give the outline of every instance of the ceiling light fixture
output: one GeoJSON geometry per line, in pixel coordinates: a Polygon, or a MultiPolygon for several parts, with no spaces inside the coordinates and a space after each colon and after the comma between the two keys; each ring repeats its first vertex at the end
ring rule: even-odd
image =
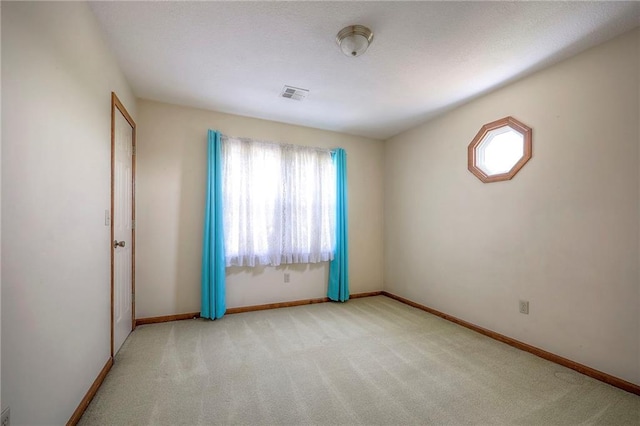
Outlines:
{"type": "Polygon", "coordinates": [[[345,55],[355,57],[362,55],[367,50],[373,39],[373,32],[367,27],[360,25],[351,25],[342,29],[336,36],[336,41],[345,55]]]}

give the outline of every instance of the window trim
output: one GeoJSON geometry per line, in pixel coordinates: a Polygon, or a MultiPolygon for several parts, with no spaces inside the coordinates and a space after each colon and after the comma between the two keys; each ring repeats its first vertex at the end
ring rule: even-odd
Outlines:
{"type": "Polygon", "coordinates": [[[509,180],[513,178],[519,171],[532,157],[532,129],[523,123],[512,117],[510,116],[483,125],[474,138],[468,147],[468,170],[484,183],[488,183],[509,180]],[[508,172],[494,175],[488,175],[476,165],[477,159],[476,150],[490,131],[501,128],[506,126],[523,135],[523,145],[524,143],[523,155],[519,161],[508,172]]]}

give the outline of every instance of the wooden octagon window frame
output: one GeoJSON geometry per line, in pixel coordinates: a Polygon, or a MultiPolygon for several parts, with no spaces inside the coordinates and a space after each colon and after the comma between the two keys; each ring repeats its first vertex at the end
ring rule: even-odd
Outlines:
{"type": "Polygon", "coordinates": [[[468,170],[484,183],[488,183],[509,180],[513,178],[518,172],[529,160],[532,156],[532,129],[516,119],[510,116],[483,125],[468,147],[468,170]],[[476,165],[477,160],[476,149],[483,141],[486,136],[490,131],[501,128],[507,126],[523,135],[523,156],[508,172],[494,175],[488,175],[476,165]]]}

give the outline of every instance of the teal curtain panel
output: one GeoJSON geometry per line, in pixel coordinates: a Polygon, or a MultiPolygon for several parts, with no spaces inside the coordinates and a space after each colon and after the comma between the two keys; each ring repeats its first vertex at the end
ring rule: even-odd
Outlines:
{"type": "Polygon", "coordinates": [[[204,227],[202,259],[201,290],[201,317],[211,319],[221,318],[226,313],[225,286],[225,262],[223,216],[221,139],[220,132],[208,130],[208,169],[204,227]]]}
{"type": "Polygon", "coordinates": [[[348,243],[348,218],[347,189],[347,164],[346,153],[344,149],[338,148],[332,154],[335,162],[337,175],[336,208],[336,237],[334,258],[330,264],[328,291],[328,298],[334,301],[346,302],[349,298],[348,243]]]}

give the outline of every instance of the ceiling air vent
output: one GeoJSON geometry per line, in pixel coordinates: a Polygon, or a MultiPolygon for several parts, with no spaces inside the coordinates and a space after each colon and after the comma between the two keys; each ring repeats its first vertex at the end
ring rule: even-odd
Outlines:
{"type": "Polygon", "coordinates": [[[309,90],[305,89],[288,86],[285,85],[281,94],[282,97],[287,98],[294,100],[300,101],[304,99],[308,96],[309,90]]]}

